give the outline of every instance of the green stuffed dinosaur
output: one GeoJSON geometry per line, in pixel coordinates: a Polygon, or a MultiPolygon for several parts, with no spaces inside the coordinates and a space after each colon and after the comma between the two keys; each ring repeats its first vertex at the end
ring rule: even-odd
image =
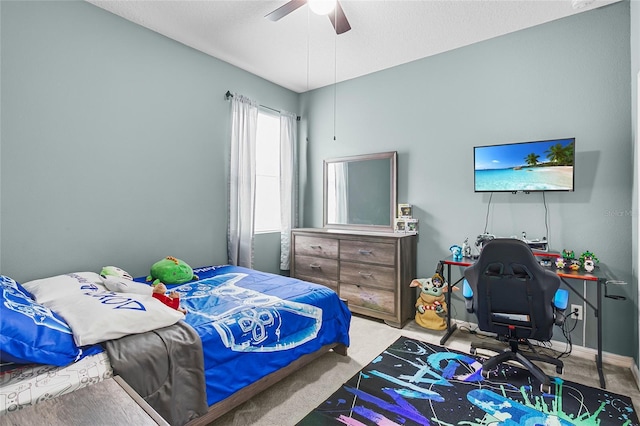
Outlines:
{"type": "Polygon", "coordinates": [[[154,286],[160,283],[169,284],[181,284],[193,280],[198,280],[198,276],[193,273],[193,269],[183,261],[171,256],[169,256],[151,265],[150,274],[146,279],[147,282],[152,281],[154,286]]]}

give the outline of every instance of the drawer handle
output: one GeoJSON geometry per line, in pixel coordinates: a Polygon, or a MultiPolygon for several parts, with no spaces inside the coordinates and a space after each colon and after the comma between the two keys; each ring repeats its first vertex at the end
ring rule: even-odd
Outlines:
{"type": "Polygon", "coordinates": [[[361,276],[368,277],[372,277],[373,275],[374,274],[370,273],[359,271],[359,275],[361,276]]]}
{"type": "Polygon", "coordinates": [[[321,249],[321,245],[310,245],[310,248],[315,249],[321,249]]]}
{"type": "Polygon", "coordinates": [[[361,254],[365,255],[369,255],[373,254],[373,251],[372,250],[368,250],[360,249],[357,251],[361,254]]]}
{"type": "Polygon", "coordinates": [[[321,265],[313,263],[309,265],[311,269],[321,269],[321,265]]]}

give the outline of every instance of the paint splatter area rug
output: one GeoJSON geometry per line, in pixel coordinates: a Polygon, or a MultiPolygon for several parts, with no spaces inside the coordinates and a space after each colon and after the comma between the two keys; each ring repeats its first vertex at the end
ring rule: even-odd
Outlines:
{"type": "Polygon", "coordinates": [[[638,418],[630,398],[600,389],[586,386],[556,378],[552,378],[552,391],[548,394],[540,392],[540,384],[524,369],[508,364],[501,364],[488,380],[481,376],[481,358],[405,337],[401,337],[361,371],[344,384],[338,391],[299,422],[299,426],[314,425],[404,425],[463,425],[467,426],[490,425],[638,425],[638,418]]]}

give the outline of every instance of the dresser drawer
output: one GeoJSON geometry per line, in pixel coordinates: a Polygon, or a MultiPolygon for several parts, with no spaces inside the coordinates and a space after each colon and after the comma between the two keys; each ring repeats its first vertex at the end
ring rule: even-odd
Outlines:
{"type": "Polygon", "coordinates": [[[329,238],[307,236],[297,235],[295,238],[295,255],[312,256],[317,256],[326,258],[337,259],[338,257],[338,240],[329,238]]]}
{"type": "Polygon", "coordinates": [[[295,271],[296,277],[304,276],[317,278],[323,280],[327,280],[338,281],[338,260],[334,259],[329,259],[311,256],[307,256],[295,255],[295,271]]]}
{"type": "Polygon", "coordinates": [[[374,263],[395,266],[395,256],[396,246],[392,243],[386,243],[348,240],[344,240],[340,242],[340,256],[341,260],[374,263]]]}
{"type": "Polygon", "coordinates": [[[358,263],[346,262],[342,261],[340,267],[340,281],[358,285],[375,286],[393,291],[396,286],[395,269],[392,267],[358,263]]]}
{"type": "Polygon", "coordinates": [[[347,299],[349,307],[356,311],[358,307],[377,312],[385,313],[394,316],[396,312],[395,304],[396,304],[395,292],[370,287],[341,283],[339,295],[343,298],[347,299]]]}
{"type": "Polygon", "coordinates": [[[296,274],[298,279],[318,284],[323,285],[327,287],[336,292],[338,292],[338,282],[335,280],[326,279],[320,278],[316,276],[308,276],[296,274]]]}

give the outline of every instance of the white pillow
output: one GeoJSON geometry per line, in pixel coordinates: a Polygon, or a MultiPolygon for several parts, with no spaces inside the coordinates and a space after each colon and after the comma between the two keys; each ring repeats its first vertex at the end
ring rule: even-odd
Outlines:
{"type": "Polygon", "coordinates": [[[101,284],[102,280],[98,273],[84,272],[56,276],[28,282],[22,285],[35,297],[36,301],[56,312],[65,319],[72,330],[76,344],[82,346],[122,337],[126,335],[145,332],[171,325],[185,317],[182,313],[167,306],[150,296],[132,293],[116,293],[109,291],[101,284]]]}

